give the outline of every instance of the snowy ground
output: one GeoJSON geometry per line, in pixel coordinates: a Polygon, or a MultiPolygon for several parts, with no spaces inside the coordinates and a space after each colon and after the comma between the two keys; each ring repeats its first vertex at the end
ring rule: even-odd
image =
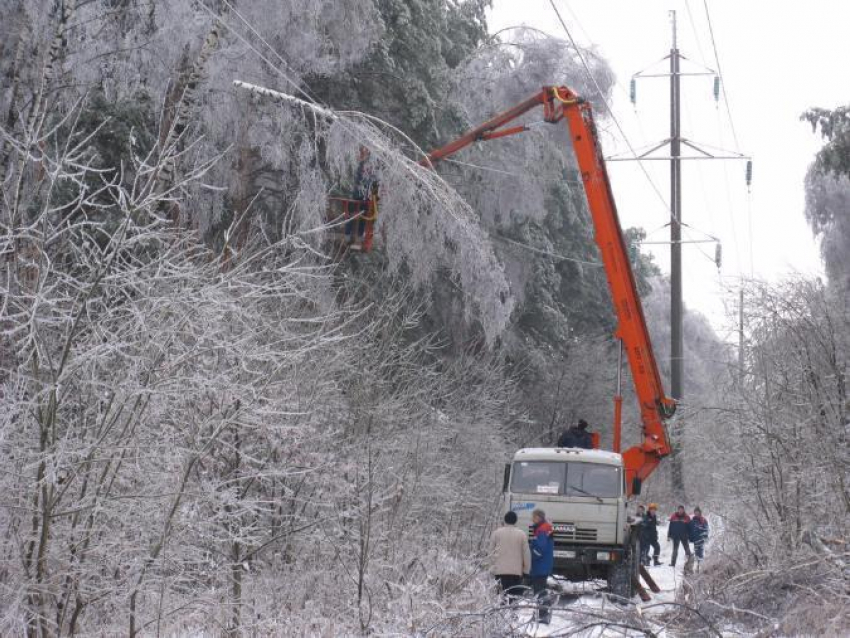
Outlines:
{"type": "MultiPolygon", "coordinates": [[[[540,637],[555,636],[579,636],[583,638],[598,638],[610,636],[639,636],[645,634],[627,628],[612,626],[610,621],[630,610],[627,606],[615,603],[604,593],[605,583],[597,581],[585,583],[562,583],[563,591],[552,611],[552,617],[549,625],[542,625],[534,622],[534,611],[532,607],[520,608],[511,624],[516,635],[540,637]]],[[[652,601],[643,604],[637,597],[632,603],[633,610],[639,614],[638,621],[645,621],[660,638],[667,635],[660,622],[653,622],[653,618],[671,609],[658,603],[675,601],[677,589],[682,580],[686,557],[680,547],[680,554],[675,568],[669,566],[672,550],[672,543],[666,543],[666,527],[659,527],[659,540],[661,544],[661,566],[647,568],[660,589],[661,593],[651,593],[652,601]]]]}

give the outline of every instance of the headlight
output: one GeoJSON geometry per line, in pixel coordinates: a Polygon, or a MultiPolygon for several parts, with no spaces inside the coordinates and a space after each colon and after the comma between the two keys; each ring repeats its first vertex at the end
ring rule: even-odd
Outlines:
{"type": "Polygon", "coordinates": [[[596,559],[602,561],[610,561],[611,559],[611,554],[608,552],[597,552],[596,555],[596,559]]]}

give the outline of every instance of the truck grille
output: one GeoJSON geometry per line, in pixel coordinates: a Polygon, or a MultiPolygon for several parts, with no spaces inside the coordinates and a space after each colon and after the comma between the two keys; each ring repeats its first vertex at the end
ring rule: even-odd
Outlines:
{"type": "MultiPolygon", "coordinates": [[[[556,545],[578,541],[581,542],[595,542],[597,539],[597,530],[594,528],[587,528],[577,527],[573,524],[568,522],[553,522],[552,524],[554,529],[553,536],[556,545]]],[[[531,526],[529,526],[529,537],[533,537],[533,532],[531,526]]]]}
{"type": "Polygon", "coordinates": [[[597,530],[589,528],[576,528],[575,534],[574,536],[575,540],[584,541],[597,541],[597,530]]]}

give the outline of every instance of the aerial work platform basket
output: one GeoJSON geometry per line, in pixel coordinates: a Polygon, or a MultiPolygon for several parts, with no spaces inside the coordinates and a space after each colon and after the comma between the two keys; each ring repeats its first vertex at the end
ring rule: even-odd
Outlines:
{"type": "Polygon", "coordinates": [[[364,252],[372,251],[374,240],[374,228],[378,212],[378,199],[377,194],[372,194],[367,201],[342,197],[329,197],[328,219],[333,231],[334,240],[345,250],[352,250],[364,252]]]}

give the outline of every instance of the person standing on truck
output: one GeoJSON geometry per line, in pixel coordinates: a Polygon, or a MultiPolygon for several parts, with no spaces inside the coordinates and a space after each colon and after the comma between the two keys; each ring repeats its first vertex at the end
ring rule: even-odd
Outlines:
{"type": "Polygon", "coordinates": [[[673,541],[673,549],[670,566],[675,567],[677,560],[679,544],[683,546],[686,555],[690,560],[692,553],[689,544],[689,530],[690,518],[687,514],[683,505],[679,505],[676,512],[672,515],[669,522],[667,539],[673,541]]]}
{"type": "Polygon", "coordinates": [[[589,426],[587,422],[583,419],[579,419],[577,424],[564,431],[558,442],[558,447],[569,447],[587,449],[592,449],[593,447],[591,434],[587,430],[589,426]]]}
{"type": "Polygon", "coordinates": [[[658,541],[658,531],[657,504],[650,503],[643,521],[640,532],[640,538],[642,555],[644,559],[642,564],[650,566],[649,554],[650,548],[653,550],[653,565],[657,566],[661,565],[659,558],[660,554],[660,545],[658,541]]]}
{"type": "Polygon", "coordinates": [[[504,517],[504,525],[495,530],[490,537],[490,548],[491,571],[498,583],[502,593],[510,604],[519,596],[523,577],[531,572],[531,554],[526,534],[521,530],[515,527],[518,519],[517,514],[513,511],[508,511],[504,517]]]}
{"type": "Polygon", "coordinates": [[[698,561],[702,561],[704,557],[704,545],[709,533],[709,525],[707,519],[702,516],[701,508],[697,507],[694,510],[694,514],[689,523],[689,538],[694,546],[694,552],[698,561]]]}
{"type": "Polygon", "coordinates": [[[532,537],[529,541],[531,554],[531,560],[530,583],[538,605],[537,619],[540,624],[550,624],[550,602],[547,587],[548,577],[553,574],[554,562],[554,551],[553,526],[546,520],[545,511],[536,508],[532,513],[532,537]]]}

